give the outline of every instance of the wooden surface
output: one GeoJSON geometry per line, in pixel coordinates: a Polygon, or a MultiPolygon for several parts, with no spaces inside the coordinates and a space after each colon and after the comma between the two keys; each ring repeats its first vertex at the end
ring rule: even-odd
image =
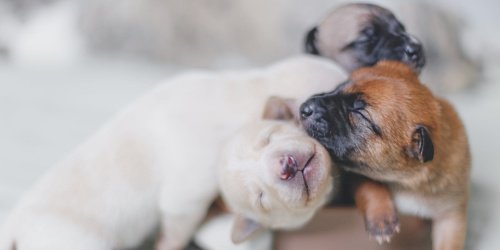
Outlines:
{"type": "Polygon", "coordinates": [[[400,216],[401,228],[401,232],[394,237],[391,242],[380,245],[374,240],[370,240],[364,229],[364,223],[360,214],[354,208],[330,208],[322,211],[307,225],[300,230],[292,231],[283,231],[276,233],[276,243],[275,250],[380,250],[422,250],[431,249],[430,230],[430,223],[413,217],[404,217],[400,216]]]}

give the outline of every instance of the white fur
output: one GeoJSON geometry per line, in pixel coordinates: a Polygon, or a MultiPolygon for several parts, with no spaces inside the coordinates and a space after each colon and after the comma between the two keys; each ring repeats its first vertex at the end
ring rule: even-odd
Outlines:
{"type": "Polygon", "coordinates": [[[456,202],[452,199],[447,196],[437,196],[433,198],[428,196],[424,197],[420,195],[417,195],[405,192],[394,192],[394,198],[398,211],[404,214],[416,215],[420,217],[432,219],[438,217],[457,206],[456,202]],[[446,206],[442,205],[444,199],[450,199],[446,206]],[[435,209],[438,207],[440,209],[435,209]]]}
{"type": "Polygon", "coordinates": [[[395,199],[396,204],[399,211],[404,213],[414,215],[425,218],[431,218],[434,213],[434,211],[430,210],[429,206],[425,203],[425,199],[419,199],[416,197],[409,195],[402,194],[400,195],[395,195],[394,199],[395,199]]]}
{"type": "Polygon", "coordinates": [[[231,242],[229,237],[224,237],[224,235],[230,235],[234,218],[234,215],[229,214],[225,214],[213,218],[206,222],[198,231],[195,237],[195,242],[201,247],[206,250],[272,250],[272,233],[270,230],[266,230],[253,237],[251,241],[247,241],[237,245],[231,242]]]}
{"type": "Polygon", "coordinates": [[[342,71],[329,61],[308,57],[301,57],[282,62],[266,69],[230,72],[195,72],[170,79],[142,97],[116,116],[87,141],[45,175],[14,209],[0,233],[0,250],[9,250],[14,240],[18,250],[107,249],[120,249],[136,246],[157,227],[160,218],[168,236],[168,247],[173,250],[182,247],[190,238],[204,216],[207,208],[218,193],[217,180],[214,172],[217,153],[224,138],[248,121],[259,118],[266,98],[271,95],[277,95],[296,98],[299,102],[315,93],[331,90],[346,77],[342,71]]]}

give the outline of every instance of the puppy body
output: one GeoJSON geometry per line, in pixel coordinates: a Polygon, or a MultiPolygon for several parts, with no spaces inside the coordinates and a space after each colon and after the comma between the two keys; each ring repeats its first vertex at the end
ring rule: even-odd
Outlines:
{"type": "MultiPolygon", "coordinates": [[[[304,100],[313,93],[327,90],[346,77],[342,70],[327,61],[305,57],[284,61],[264,70],[216,73],[201,72],[182,75],[166,82],[136,101],[113,119],[57,166],[46,174],[41,180],[22,200],[12,213],[0,235],[0,249],[34,250],[83,249],[121,249],[136,246],[157,227],[158,221],[162,221],[164,237],[158,249],[179,249],[183,248],[205,215],[207,209],[218,194],[218,185],[216,177],[216,156],[225,138],[248,121],[259,119],[266,99],[269,95],[283,95],[304,100]]],[[[318,200],[329,191],[325,189],[317,192],[318,200]]],[[[320,202],[312,206],[304,205],[304,210],[314,209],[320,202]]],[[[280,221],[279,227],[287,227],[286,223],[280,221]]],[[[271,228],[275,224],[265,224],[271,228]]]]}
{"type": "Polygon", "coordinates": [[[464,128],[457,114],[449,103],[433,96],[431,92],[419,82],[417,76],[405,65],[395,62],[381,62],[371,68],[364,68],[353,72],[350,81],[333,92],[314,96],[302,105],[303,122],[308,132],[328,148],[334,159],[343,165],[346,170],[361,174],[386,184],[392,192],[397,208],[402,212],[433,219],[433,239],[434,249],[463,249],[466,227],[466,209],[468,190],[470,159],[468,144],[464,128]]]}

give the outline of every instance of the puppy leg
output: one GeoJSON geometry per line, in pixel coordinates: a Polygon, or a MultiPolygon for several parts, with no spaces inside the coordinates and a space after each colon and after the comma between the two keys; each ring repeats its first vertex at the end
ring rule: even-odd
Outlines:
{"type": "Polygon", "coordinates": [[[203,220],[205,216],[205,211],[200,210],[198,211],[188,211],[184,214],[164,214],[162,221],[163,223],[162,232],[156,247],[157,250],[181,250],[186,246],[193,236],[196,230],[203,220]]]}
{"type": "Polygon", "coordinates": [[[433,220],[433,250],[460,250],[464,249],[464,245],[466,234],[466,211],[455,211],[448,214],[438,217],[433,220]]]}
{"type": "Polygon", "coordinates": [[[366,229],[371,237],[373,237],[381,244],[386,241],[389,242],[392,236],[399,231],[399,223],[396,210],[392,200],[392,197],[389,191],[384,185],[362,177],[355,177],[360,179],[354,181],[355,185],[354,193],[356,206],[364,216],[366,229]]]}
{"type": "Polygon", "coordinates": [[[179,186],[175,189],[171,189],[170,187],[166,187],[165,193],[160,205],[162,216],[162,232],[156,247],[157,250],[179,250],[184,248],[191,239],[198,227],[206,216],[210,206],[217,196],[217,186],[215,182],[213,185],[197,185],[205,187],[205,190],[189,190],[184,188],[190,184],[185,182],[186,186],[179,186]],[[172,190],[177,191],[173,195],[172,190]]]}

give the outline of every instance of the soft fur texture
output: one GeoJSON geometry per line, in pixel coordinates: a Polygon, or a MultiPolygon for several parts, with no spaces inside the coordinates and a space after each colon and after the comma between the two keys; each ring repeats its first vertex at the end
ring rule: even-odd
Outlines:
{"type": "Polygon", "coordinates": [[[463,249],[466,229],[466,210],[469,184],[470,156],[467,139],[464,128],[457,114],[449,103],[434,96],[418,79],[409,67],[397,62],[382,61],[370,68],[364,68],[354,71],[349,81],[332,92],[314,96],[302,105],[301,109],[304,125],[309,134],[318,139],[330,152],[334,160],[342,165],[344,169],[363,175],[386,184],[390,188],[399,211],[431,219],[433,223],[433,244],[435,250],[454,250],[463,249]]]}
{"type": "MultiPolygon", "coordinates": [[[[153,231],[161,220],[164,237],[158,249],[181,249],[191,237],[205,215],[207,209],[218,194],[218,186],[216,176],[216,158],[224,140],[246,122],[260,118],[267,96],[278,95],[296,98],[302,102],[311,94],[328,90],[346,77],[342,70],[326,60],[307,57],[300,57],[279,63],[271,67],[259,70],[224,72],[194,72],[176,77],[160,85],[117,115],[87,141],[45,175],[21,201],[15,209],[0,232],[0,249],[35,250],[84,249],[121,249],[135,246],[153,231]]],[[[276,223],[277,227],[296,226],[305,220],[298,217],[293,221],[276,223]]],[[[326,189],[314,191],[313,209],[319,204],[326,189]]],[[[275,222],[266,221],[265,226],[274,226],[275,222]]],[[[249,214],[252,219],[262,219],[249,214]]],[[[247,196],[243,192],[239,198],[247,196]]]]}

